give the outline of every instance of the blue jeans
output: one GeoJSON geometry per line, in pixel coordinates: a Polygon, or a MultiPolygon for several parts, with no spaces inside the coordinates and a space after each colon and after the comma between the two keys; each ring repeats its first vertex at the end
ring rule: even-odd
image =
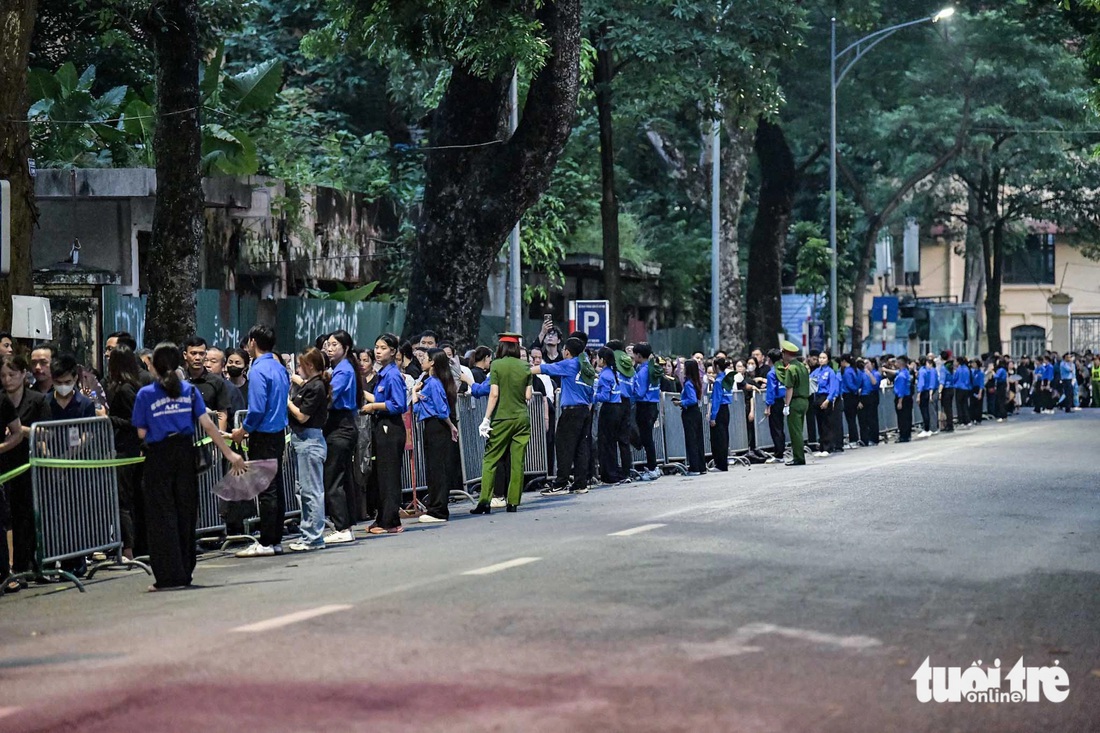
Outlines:
{"type": "Polygon", "coordinates": [[[324,467],[327,454],[327,446],[321,428],[306,428],[292,431],[292,446],[295,452],[298,475],[299,492],[302,512],[300,521],[301,541],[306,544],[323,545],[323,534],[325,519],[324,476],[324,467]]]}

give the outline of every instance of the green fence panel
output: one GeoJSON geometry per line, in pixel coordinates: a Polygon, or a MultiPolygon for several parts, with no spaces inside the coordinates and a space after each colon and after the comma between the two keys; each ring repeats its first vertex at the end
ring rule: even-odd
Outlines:
{"type": "Polygon", "coordinates": [[[118,331],[126,331],[133,335],[139,348],[143,348],[143,341],[147,296],[132,296],[124,293],[121,286],[108,285],[103,287],[102,296],[102,328],[104,340],[107,334],[118,331]]]}

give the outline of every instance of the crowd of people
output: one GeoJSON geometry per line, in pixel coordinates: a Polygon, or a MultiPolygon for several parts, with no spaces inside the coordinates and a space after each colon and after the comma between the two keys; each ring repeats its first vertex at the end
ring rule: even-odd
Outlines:
{"type": "MultiPolygon", "coordinates": [[[[0,334],[0,419],[6,430],[0,449],[0,473],[28,464],[30,425],[97,416],[110,418],[118,459],[146,458],[117,467],[121,541],[126,558],[148,555],[156,578],[151,592],[190,586],[196,561],[197,475],[203,468],[193,445],[196,428],[204,431],[234,474],[247,470],[243,453],[251,460],[278,459],[280,469],[255,502],[222,502],[222,517],[228,535],[244,534],[246,520],[259,508],[259,538],[236,554],[247,559],[283,553],[285,507],[280,466],[290,432],[302,510],[297,535],[285,549],[305,553],[355,541],[354,525],[368,521],[367,535],[398,534],[404,529],[402,471],[411,420],[421,422],[428,491],[416,521],[430,525],[449,521],[452,491],[463,488],[459,435],[459,394],[488,401],[478,432],[485,440],[480,497],[471,514],[518,510],[524,488],[524,458],[532,435],[528,404],[542,399],[549,469],[544,497],[585,494],[595,486],[657,481],[662,475],[654,438],[663,394],[671,393],[682,420],[688,476],[728,471],[731,408],[744,409],[749,461],[804,466],[806,441],[815,446],[818,457],[881,443],[880,400],[890,394],[897,414],[898,442],[912,440],[914,405],[920,410],[918,439],[1007,418],[1025,409],[1044,414],[1100,406],[1100,355],[1047,353],[1032,359],[993,354],[969,358],[946,351],[912,360],[905,356],[863,357],[824,351],[804,356],[790,341],[766,352],[754,348],[745,359],[724,353],[662,358],[646,343],[613,342],[591,348],[584,332],[564,333],[547,317],[537,338],[527,347],[519,334],[501,334],[495,348],[481,346],[462,352],[430,329],[408,341],[386,332],[364,349],[344,330],[322,335],[297,354],[278,354],[272,329],[255,325],[241,344],[220,349],[198,336],[140,351],[132,334],[109,334],[99,374],[48,343],[21,350],[9,334],[0,334]],[[709,424],[712,464],[707,465],[703,432],[709,424]],[[758,442],[756,429],[764,424],[769,435],[758,442]],[[634,449],[645,457],[636,467],[634,449]]],[[[0,542],[0,571],[12,571],[3,589],[14,593],[26,584],[17,574],[38,573],[31,474],[24,472],[7,479],[0,494],[0,522],[11,531],[12,552],[0,542]]],[[[84,561],[78,559],[66,568],[79,573],[84,561]]]]}

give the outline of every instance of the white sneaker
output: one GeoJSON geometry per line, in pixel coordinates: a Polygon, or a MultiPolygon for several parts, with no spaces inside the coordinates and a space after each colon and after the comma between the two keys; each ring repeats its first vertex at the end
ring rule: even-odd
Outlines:
{"type": "Polygon", "coordinates": [[[815,457],[827,457],[831,454],[830,453],[825,451],[817,451],[812,454],[815,457]]]}
{"type": "Polygon", "coordinates": [[[922,430],[922,431],[918,433],[916,437],[919,438],[926,438],[930,436],[932,432],[922,430]]]}
{"type": "Polygon", "coordinates": [[[995,421],[998,423],[1003,423],[1005,419],[999,418],[995,421]]]}
{"type": "Polygon", "coordinates": [[[778,458],[772,457],[767,459],[765,462],[767,464],[777,464],[781,462],[778,458]]]}
{"type": "Polygon", "coordinates": [[[492,497],[490,503],[490,507],[498,509],[505,508],[506,504],[506,499],[499,497],[492,497]]]}
{"type": "Polygon", "coordinates": [[[347,529],[348,530],[336,531],[324,537],[325,544],[337,544],[350,543],[354,541],[354,537],[351,530],[347,529]]]}
{"type": "Polygon", "coordinates": [[[271,546],[265,546],[257,543],[237,552],[234,556],[241,558],[268,557],[277,555],[275,547],[271,546]]]}
{"type": "MultiPolygon", "coordinates": [[[[445,519],[439,518],[426,514],[421,514],[418,520],[419,523],[431,524],[432,523],[445,523],[449,520],[445,519]]],[[[501,500],[503,505],[503,500],[501,500]]]]}
{"type": "Polygon", "coordinates": [[[310,544],[300,541],[296,541],[289,544],[288,549],[293,552],[305,552],[324,549],[324,544],[310,544]]]}
{"type": "Polygon", "coordinates": [[[589,492],[589,488],[586,486],[580,486],[579,488],[571,489],[569,493],[576,494],[586,494],[589,492]]]}

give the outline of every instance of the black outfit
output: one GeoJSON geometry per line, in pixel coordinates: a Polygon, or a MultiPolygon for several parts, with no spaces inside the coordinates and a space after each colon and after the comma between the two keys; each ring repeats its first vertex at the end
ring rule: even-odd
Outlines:
{"type": "Polygon", "coordinates": [[[283,530],[283,520],[285,513],[285,501],[282,490],[283,470],[283,457],[286,445],[286,436],[284,432],[271,433],[255,432],[248,435],[249,460],[276,459],[278,467],[277,472],[269,486],[258,497],[260,520],[260,544],[269,547],[281,545],[283,530]]]}
{"type": "Polygon", "coordinates": [[[624,470],[620,456],[620,442],[624,428],[628,431],[627,421],[629,417],[629,403],[602,403],[599,408],[598,431],[598,448],[600,479],[607,483],[618,483],[629,476],[628,469],[624,470]]]}
{"type": "Polygon", "coordinates": [[[198,390],[208,410],[227,414],[229,418],[228,422],[231,426],[232,418],[231,412],[232,404],[228,383],[223,377],[211,373],[204,369],[201,375],[194,378],[188,377],[188,382],[198,390]]]}
{"type": "MultiPolygon", "coordinates": [[[[143,555],[147,553],[146,545],[147,535],[144,521],[143,498],[141,488],[144,472],[144,463],[117,467],[118,493],[120,516],[120,528],[124,547],[132,549],[135,555],[143,555]]],[[[119,384],[107,384],[108,414],[114,429],[116,456],[121,459],[141,456],[141,442],[131,420],[139,385],[126,382],[119,384]]]]}
{"type": "Polygon", "coordinates": [[[862,431],[861,421],[859,419],[859,410],[860,394],[857,392],[850,392],[843,395],[844,410],[844,414],[847,421],[849,443],[856,446],[860,443],[862,431]]]}
{"type": "Polygon", "coordinates": [[[869,394],[853,395],[852,400],[857,405],[857,417],[859,424],[859,432],[862,444],[867,445],[874,445],[878,443],[878,429],[876,424],[878,407],[877,400],[873,399],[877,394],[877,390],[869,394]]]}
{"type": "Polygon", "coordinates": [[[177,587],[190,585],[196,562],[196,527],[198,516],[198,482],[195,467],[193,436],[189,434],[176,434],[146,447],[146,461],[155,469],[144,472],[143,482],[150,562],[155,574],[157,588],[177,587]]]}
{"type": "MultiPolygon", "coordinates": [[[[11,526],[13,534],[13,549],[12,564],[15,572],[23,572],[33,569],[35,561],[36,536],[31,472],[27,471],[7,483],[6,487],[11,513],[11,526]]],[[[50,408],[45,394],[24,387],[16,412],[22,426],[29,427],[38,422],[51,420],[50,408]]],[[[12,450],[0,456],[0,471],[6,472],[28,463],[30,458],[29,439],[24,439],[12,450]]]]}
{"type": "Polygon", "coordinates": [[[705,473],[707,469],[704,450],[702,426],[702,415],[698,404],[682,409],[681,414],[685,438],[688,468],[691,473],[705,473]]]}
{"type": "Polygon", "coordinates": [[[426,514],[439,519],[449,519],[449,499],[451,487],[451,463],[449,459],[451,439],[451,423],[449,419],[437,417],[424,419],[423,424],[425,465],[428,494],[426,505],[426,514]]]}
{"type": "Polygon", "coordinates": [[[927,390],[919,392],[919,403],[922,419],[922,430],[926,432],[931,432],[931,392],[927,390]]]}
{"type": "Polygon", "coordinates": [[[895,399],[895,407],[897,415],[898,428],[899,432],[899,442],[908,442],[911,440],[912,428],[912,414],[913,400],[911,395],[895,399]],[[901,408],[896,407],[899,400],[901,403],[901,408]]]}
{"type": "Polygon", "coordinates": [[[959,425],[968,425],[970,422],[970,392],[966,389],[956,388],[955,393],[956,403],[959,421],[959,425]]]}
{"type": "Polygon", "coordinates": [[[353,498],[352,463],[358,440],[358,436],[355,418],[355,411],[329,409],[324,427],[324,436],[328,447],[324,469],[325,505],[327,517],[332,520],[335,530],[342,531],[349,529],[353,523],[353,498]]]}
{"type": "Polygon", "coordinates": [[[587,404],[564,407],[557,426],[556,437],[557,461],[557,485],[562,486],[568,484],[571,476],[573,489],[579,489],[587,486],[590,442],[584,438],[591,433],[592,410],[587,404]]]}
{"type": "Polygon", "coordinates": [[[401,466],[405,456],[405,447],[407,435],[402,416],[376,411],[373,422],[373,440],[376,459],[376,468],[374,473],[377,477],[379,493],[379,508],[375,524],[382,529],[391,529],[401,526],[400,511],[402,495],[401,466]]]}
{"type": "Polygon", "coordinates": [[[824,452],[833,452],[835,448],[833,436],[833,418],[836,411],[836,404],[831,402],[828,408],[823,408],[822,404],[828,399],[828,394],[818,393],[812,396],[812,410],[817,427],[819,442],[819,449],[824,452]]]}
{"type": "MultiPolygon", "coordinates": [[[[721,405],[718,410],[714,426],[710,427],[713,462],[716,468],[721,471],[728,471],[729,443],[729,424],[730,418],[729,405],[721,405]]],[[[782,452],[782,440],[779,447],[782,452]]],[[[782,427],[779,433],[782,437],[782,427]]]]}
{"type": "Polygon", "coordinates": [[[995,417],[1004,420],[1007,416],[1007,407],[1008,395],[1007,382],[997,381],[995,387],[995,417]]]}
{"type": "Polygon", "coordinates": [[[291,413],[290,417],[290,425],[292,429],[323,429],[327,423],[328,413],[328,396],[326,386],[318,375],[300,385],[292,385],[291,394],[291,401],[302,413],[308,416],[308,420],[304,422],[298,422],[291,413]]]}
{"type": "Polygon", "coordinates": [[[786,444],[785,425],[786,419],[783,413],[784,402],[778,399],[770,408],[768,419],[769,431],[772,439],[773,447],[773,455],[777,458],[782,459],[785,451],[786,444]]]}
{"type": "Polygon", "coordinates": [[[832,446],[831,452],[838,453],[843,453],[845,445],[844,426],[843,422],[845,415],[846,405],[848,401],[846,395],[841,394],[835,399],[835,404],[831,405],[830,412],[830,419],[832,446]]]}
{"type": "Polygon", "coordinates": [[[660,404],[656,402],[649,402],[637,401],[635,405],[635,417],[639,434],[639,441],[646,457],[646,467],[648,471],[656,470],[657,465],[656,450],[654,439],[654,428],[659,414],[660,404]]]}
{"type": "Polygon", "coordinates": [[[954,388],[945,387],[942,389],[940,402],[943,408],[945,425],[942,432],[954,432],[954,414],[955,392],[954,388]]]}

